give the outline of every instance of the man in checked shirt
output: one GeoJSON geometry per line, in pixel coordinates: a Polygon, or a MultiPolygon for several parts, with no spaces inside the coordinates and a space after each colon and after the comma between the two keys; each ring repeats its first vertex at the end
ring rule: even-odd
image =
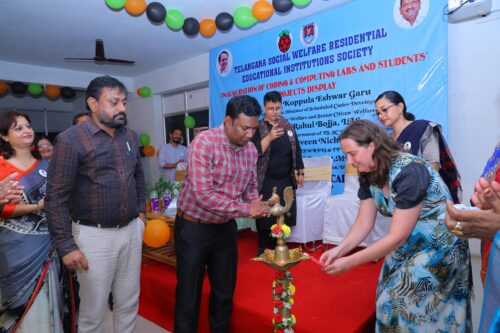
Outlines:
{"type": "Polygon", "coordinates": [[[105,333],[104,319],[108,305],[108,294],[112,291],[114,304],[113,315],[115,333],[136,333],[136,320],[138,308],[142,243],[145,218],[146,196],[144,177],[140,156],[137,134],[127,127],[126,107],[127,93],[125,86],[115,78],[104,76],[93,79],[87,88],[86,97],[87,106],[91,112],[90,118],[81,124],[71,127],[59,135],[48,172],[47,194],[45,200],[45,206],[50,231],[65,266],[77,272],[80,301],[78,324],[78,333],[105,333]]]}
{"type": "Polygon", "coordinates": [[[211,287],[209,310],[209,319],[211,332],[228,332],[237,272],[237,226],[234,218],[245,217],[259,218],[269,215],[269,207],[258,194],[256,172],[257,150],[250,141],[256,130],[261,112],[261,107],[255,98],[245,95],[232,98],[227,105],[223,124],[198,134],[192,142],[188,151],[188,163],[186,177],[179,196],[174,235],[177,260],[177,279],[174,332],[179,333],[197,333],[200,304],[200,298],[205,267],[208,271],[211,287]]]}

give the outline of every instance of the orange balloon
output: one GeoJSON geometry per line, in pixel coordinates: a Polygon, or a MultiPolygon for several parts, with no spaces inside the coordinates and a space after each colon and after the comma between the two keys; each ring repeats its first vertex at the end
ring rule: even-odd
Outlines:
{"type": "Polygon", "coordinates": [[[216,24],[214,20],[212,19],[205,19],[200,22],[200,26],[199,30],[203,37],[211,37],[216,31],[216,24]]]}
{"type": "Polygon", "coordinates": [[[52,99],[56,99],[60,96],[61,90],[60,86],[47,84],[45,87],[45,93],[48,98],[52,99]]]}
{"type": "Polygon", "coordinates": [[[255,18],[260,21],[264,21],[266,20],[273,15],[274,11],[273,5],[268,2],[263,0],[258,0],[260,1],[255,2],[252,8],[252,13],[255,18]]]}
{"type": "Polygon", "coordinates": [[[124,6],[127,12],[132,15],[136,16],[140,15],[146,10],[147,6],[146,1],[144,0],[127,0],[124,6]]]}
{"type": "Polygon", "coordinates": [[[139,88],[141,87],[137,88],[136,92],[138,96],[141,96],[141,88],[139,88]]]}
{"type": "Polygon", "coordinates": [[[8,92],[9,88],[9,86],[6,82],[2,81],[0,81],[0,95],[1,95],[8,92]]]}
{"type": "Polygon", "coordinates": [[[154,219],[149,221],[148,220],[144,233],[144,243],[148,246],[155,248],[160,247],[166,244],[170,240],[171,232],[170,228],[167,223],[159,219],[154,219]]]}
{"type": "Polygon", "coordinates": [[[145,146],[144,145],[143,151],[145,156],[153,156],[155,152],[155,148],[153,146],[149,145],[145,146]]]}

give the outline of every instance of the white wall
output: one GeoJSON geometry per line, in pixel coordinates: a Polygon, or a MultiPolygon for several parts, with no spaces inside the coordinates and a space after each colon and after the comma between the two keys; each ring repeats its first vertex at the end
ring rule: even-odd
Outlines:
{"type": "Polygon", "coordinates": [[[491,155],[496,144],[500,139],[500,85],[498,84],[500,76],[500,67],[498,63],[500,56],[500,1],[493,1],[493,13],[486,17],[449,25],[449,126],[448,140],[457,164],[461,173],[464,186],[464,199],[469,199],[473,191],[473,185],[480,175],[487,160],[491,155]]]}
{"type": "MultiPolygon", "coordinates": [[[[26,83],[35,82],[33,83],[49,84],[53,84],[75,88],[85,89],[91,80],[96,77],[106,75],[103,73],[95,72],[97,73],[82,72],[55,68],[27,65],[9,62],[0,61],[0,79],[8,81],[18,81],[26,83]]],[[[133,87],[132,83],[134,79],[126,77],[115,77],[118,79],[131,91],[133,87]]]]}
{"type": "MultiPolygon", "coordinates": [[[[149,144],[154,146],[156,150],[163,144],[163,126],[163,120],[161,104],[161,96],[156,94],[147,98],[140,98],[136,94],[134,98],[130,93],[128,100],[127,108],[128,120],[131,128],[135,130],[138,134],[145,133],[149,134],[151,138],[151,143],[149,144]]],[[[146,182],[152,184],[156,182],[159,177],[156,152],[154,156],[146,157],[142,157],[143,166],[146,176],[146,182]]]]}
{"type": "MultiPolygon", "coordinates": [[[[34,98],[27,94],[22,97],[15,97],[10,94],[0,98],[0,109],[11,108],[28,111],[30,116],[34,115],[33,124],[36,131],[44,131],[45,125],[39,123],[38,119],[43,119],[43,117],[37,116],[38,110],[46,110],[53,113],[48,124],[49,131],[61,131],[72,125],[72,118],[75,114],[87,111],[84,95],[84,91],[91,80],[95,77],[105,75],[104,73],[91,73],[37,66],[19,64],[10,62],[0,61],[0,79],[7,81],[19,81],[27,84],[32,82],[43,84],[55,84],[62,87],[67,86],[77,90],[77,95],[73,101],[67,102],[60,98],[54,101],[47,99],[44,95],[38,98],[34,98]],[[66,112],[71,114],[65,116],[66,112]]],[[[123,77],[116,77],[126,86],[130,92],[133,88],[133,78],[123,77]]]]}
{"type": "Polygon", "coordinates": [[[27,113],[31,120],[36,132],[44,132],[47,128],[49,132],[60,132],[72,125],[72,120],[74,115],[81,112],[86,112],[85,101],[83,92],[77,92],[77,96],[72,101],[68,102],[61,98],[54,100],[50,100],[44,96],[35,98],[26,93],[23,97],[16,97],[10,94],[6,95],[0,99],[0,110],[9,109],[15,109],[27,113]],[[45,126],[44,115],[44,109],[47,113],[47,127],[45,126]]]}

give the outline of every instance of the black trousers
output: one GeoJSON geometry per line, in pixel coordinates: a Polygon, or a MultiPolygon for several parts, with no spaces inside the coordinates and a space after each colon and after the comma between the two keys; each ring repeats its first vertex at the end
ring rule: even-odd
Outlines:
{"type": "Polygon", "coordinates": [[[201,294],[204,275],[207,268],[211,289],[209,303],[209,317],[210,329],[212,333],[229,332],[229,322],[233,306],[233,296],[236,283],[238,250],[237,243],[237,227],[235,219],[221,225],[211,224],[203,224],[186,221],[178,216],[176,217],[174,232],[177,266],[177,281],[174,326],[174,333],[196,333],[198,328],[201,294]]]}

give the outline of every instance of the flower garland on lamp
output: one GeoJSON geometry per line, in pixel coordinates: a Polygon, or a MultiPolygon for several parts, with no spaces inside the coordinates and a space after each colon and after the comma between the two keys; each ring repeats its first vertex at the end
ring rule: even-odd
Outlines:
{"type": "Polygon", "coordinates": [[[287,270],[285,271],[277,271],[275,280],[273,283],[273,296],[274,302],[273,311],[274,315],[272,320],[275,333],[294,333],[293,327],[296,325],[296,320],[295,316],[291,314],[291,309],[294,302],[293,296],[295,293],[295,287],[292,283],[292,274],[287,270]]]}
{"type": "Polygon", "coordinates": [[[289,226],[287,225],[281,225],[275,224],[271,226],[271,237],[276,238],[284,238],[284,239],[288,238],[291,232],[291,230],[289,226]]]}
{"type": "MultiPolygon", "coordinates": [[[[291,272],[287,270],[285,271],[276,271],[276,277],[273,283],[273,297],[274,301],[273,314],[274,312],[273,321],[273,325],[275,329],[275,333],[292,333],[296,321],[295,316],[291,314],[291,308],[294,302],[292,297],[295,293],[295,286],[291,284],[292,278],[291,272]]],[[[271,237],[287,239],[292,231],[288,225],[281,225],[275,224],[271,226],[271,237]]]]}
{"type": "Polygon", "coordinates": [[[277,244],[274,250],[266,249],[265,252],[258,257],[252,260],[265,263],[276,270],[276,276],[272,286],[274,303],[273,304],[273,324],[275,333],[293,333],[296,322],[295,316],[291,314],[291,310],[294,300],[292,297],[295,293],[295,286],[291,283],[292,279],[292,275],[289,269],[301,261],[311,259],[308,255],[301,252],[300,249],[288,249],[285,240],[290,236],[291,228],[284,223],[284,215],[288,213],[292,206],[294,199],[293,189],[290,185],[283,190],[285,206],[281,206],[279,196],[276,192],[277,188],[273,187],[273,193],[267,202],[271,205],[269,213],[276,218],[277,223],[272,225],[270,236],[277,239],[277,244]]]}

